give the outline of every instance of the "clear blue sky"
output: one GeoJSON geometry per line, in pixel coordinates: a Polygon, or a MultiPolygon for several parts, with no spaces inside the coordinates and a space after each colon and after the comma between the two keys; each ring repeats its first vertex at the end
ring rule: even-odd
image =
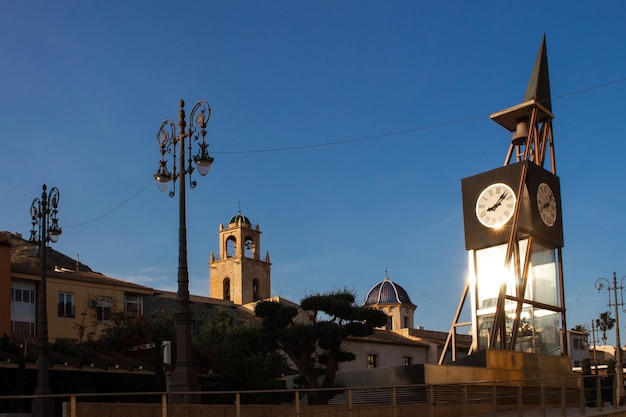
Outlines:
{"type": "Polygon", "coordinates": [[[190,283],[192,294],[208,295],[208,262],[211,251],[218,252],[217,229],[239,209],[263,230],[261,252],[269,251],[272,261],[272,293],[296,301],[309,293],[348,287],[362,297],[386,275],[405,288],[417,307],[415,323],[426,328],[447,331],[460,298],[467,269],[461,202],[460,179],[503,165],[511,135],[488,116],[522,101],[542,35],[546,33],[553,105],[557,174],[561,177],[565,234],[564,262],[568,327],[589,322],[607,309],[607,297],[593,288],[596,277],[626,276],[626,183],[623,157],[626,152],[626,50],[625,1],[508,3],[503,1],[318,1],[195,2],[49,1],[3,2],[0,6],[0,158],[0,229],[29,235],[29,207],[44,183],[61,189],[59,219],[65,231],[55,248],[103,273],[160,289],[176,290],[178,235],[178,200],[158,191],[152,180],[159,157],[155,135],[163,119],[177,117],[179,99],[185,99],[188,111],[197,100],[206,99],[213,109],[208,138],[215,161],[212,172],[187,193],[190,283]],[[367,140],[294,150],[273,150],[363,139],[367,140]]]}

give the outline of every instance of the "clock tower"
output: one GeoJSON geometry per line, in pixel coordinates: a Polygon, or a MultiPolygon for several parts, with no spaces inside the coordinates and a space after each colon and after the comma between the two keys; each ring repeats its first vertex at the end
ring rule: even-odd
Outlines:
{"type": "Polygon", "coordinates": [[[253,227],[248,218],[239,212],[236,216],[232,217],[226,227],[220,223],[219,236],[219,259],[215,259],[214,253],[211,252],[209,264],[210,297],[232,301],[236,304],[242,305],[258,301],[270,297],[271,288],[270,273],[271,264],[268,252],[262,260],[260,254],[261,247],[260,243],[261,231],[259,225],[253,227]]]}
{"type": "MultiPolygon", "coordinates": [[[[562,257],[563,236],[560,183],[556,170],[552,122],[553,118],[550,93],[546,44],[544,35],[532,72],[523,103],[491,115],[491,119],[511,133],[512,137],[503,166],[462,180],[462,193],[466,247],[469,259],[469,277],[447,343],[454,342],[454,333],[463,304],[468,294],[471,301],[472,348],[470,353],[485,349],[498,349],[560,356],[568,354],[566,331],[562,257]]],[[[442,360],[447,350],[447,344],[442,355],[442,360]]],[[[452,346],[453,360],[456,348],[452,346]]]]}

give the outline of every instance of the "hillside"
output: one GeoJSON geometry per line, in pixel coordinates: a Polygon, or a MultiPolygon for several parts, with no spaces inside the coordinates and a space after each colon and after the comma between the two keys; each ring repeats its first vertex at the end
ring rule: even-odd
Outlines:
{"type": "MultiPolygon", "coordinates": [[[[36,268],[39,268],[39,257],[38,246],[34,245],[24,238],[21,234],[12,232],[5,232],[9,238],[11,246],[12,263],[19,264],[36,268]]],[[[55,250],[51,246],[48,250],[47,263],[47,269],[53,269],[56,267],[85,272],[95,272],[90,267],[55,250]]]]}

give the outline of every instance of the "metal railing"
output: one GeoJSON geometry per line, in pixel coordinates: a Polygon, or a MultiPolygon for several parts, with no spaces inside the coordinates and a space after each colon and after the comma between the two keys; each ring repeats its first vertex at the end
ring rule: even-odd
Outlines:
{"type": "MultiPolygon", "coordinates": [[[[66,417],[86,417],[106,415],[133,415],[133,409],[146,411],[150,407],[152,416],[180,415],[181,409],[188,416],[224,415],[238,417],[278,417],[285,416],[306,417],[320,415],[326,417],[372,417],[381,416],[402,417],[412,415],[421,415],[431,417],[454,415],[465,417],[480,415],[496,415],[504,413],[521,417],[531,409],[534,416],[545,416],[548,409],[560,409],[563,417],[573,409],[577,415],[584,415],[588,409],[602,411],[604,406],[617,408],[614,386],[606,386],[598,376],[572,376],[572,377],[535,380],[506,380],[473,382],[453,384],[426,384],[391,386],[337,388],[314,390],[303,389],[252,391],[209,391],[182,393],[200,397],[200,404],[172,404],[169,400],[171,392],[93,393],[49,395],[57,405],[57,414],[66,417]],[[313,393],[324,394],[331,398],[327,405],[312,405],[310,400],[313,393]]],[[[5,412],[6,405],[13,401],[28,402],[36,397],[30,396],[0,396],[0,413],[5,412]]]]}

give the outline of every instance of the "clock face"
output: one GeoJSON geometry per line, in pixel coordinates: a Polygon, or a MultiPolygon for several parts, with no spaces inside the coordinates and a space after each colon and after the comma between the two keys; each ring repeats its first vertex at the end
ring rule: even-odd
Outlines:
{"type": "Polygon", "coordinates": [[[551,189],[546,183],[541,183],[538,188],[537,193],[537,205],[540,217],[544,223],[548,226],[552,226],[555,224],[557,216],[557,206],[553,191],[551,189]]]}
{"type": "Polygon", "coordinates": [[[496,183],[489,186],[482,191],[476,202],[476,215],[479,221],[485,226],[491,228],[500,228],[510,220],[514,213],[516,200],[516,196],[512,189],[508,185],[501,183],[496,183]]]}

